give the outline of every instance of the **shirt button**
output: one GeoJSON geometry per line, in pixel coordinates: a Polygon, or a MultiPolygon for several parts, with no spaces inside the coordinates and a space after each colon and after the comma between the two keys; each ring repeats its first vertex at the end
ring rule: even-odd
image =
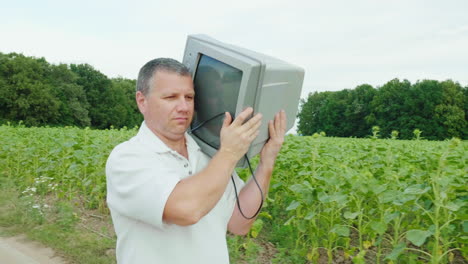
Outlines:
{"type": "Polygon", "coordinates": [[[189,175],[192,175],[192,171],[189,171],[189,175]]]}
{"type": "Polygon", "coordinates": [[[184,163],[184,167],[187,168],[188,166],[187,162],[185,165],[184,163]]]}

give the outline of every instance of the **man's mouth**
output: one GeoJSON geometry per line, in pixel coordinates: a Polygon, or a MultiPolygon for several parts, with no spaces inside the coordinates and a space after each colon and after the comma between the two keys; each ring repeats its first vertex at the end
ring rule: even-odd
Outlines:
{"type": "Polygon", "coordinates": [[[173,119],[177,122],[187,122],[188,121],[188,117],[177,117],[173,119]]]}

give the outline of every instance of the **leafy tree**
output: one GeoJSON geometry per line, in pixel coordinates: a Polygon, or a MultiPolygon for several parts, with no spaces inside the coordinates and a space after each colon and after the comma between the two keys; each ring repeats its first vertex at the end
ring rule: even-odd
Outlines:
{"type": "Polygon", "coordinates": [[[132,80],[123,78],[113,78],[111,80],[114,93],[117,95],[120,105],[124,107],[122,111],[125,117],[123,120],[123,125],[129,127],[139,126],[143,120],[142,116],[138,109],[135,99],[136,85],[136,80],[132,80]]]}
{"type": "MultiPolygon", "coordinates": [[[[310,135],[324,131],[330,136],[350,137],[348,136],[362,137],[369,136],[372,132],[372,127],[379,127],[379,135],[396,138],[411,139],[415,130],[426,139],[443,139],[453,137],[468,138],[468,88],[450,80],[442,82],[431,80],[423,80],[411,85],[410,81],[395,79],[375,89],[371,85],[363,84],[353,89],[334,92],[317,92],[309,94],[307,100],[301,100],[301,109],[299,115],[298,133],[305,135],[310,135]]],[[[0,122],[22,120],[28,126],[49,125],[63,125],[90,126],[95,128],[124,127],[131,127],[140,125],[143,119],[135,102],[135,80],[120,78],[110,79],[88,64],[51,65],[43,58],[28,57],[15,53],[6,54],[0,53],[0,122]]]]}
{"type": "Polygon", "coordinates": [[[58,122],[60,114],[59,112],[60,102],[53,94],[53,87],[47,82],[45,77],[50,73],[49,69],[49,65],[44,58],[37,59],[14,53],[8,54],[0,54],[0,79],[3,79],[0,83],[0,118],[6,120],[11,120],[16,121],[23,120],[26,125],[35,126],[58,122]]]}
{"type": "Polygon", "coordinates": [[[78,77],[76,83],[81,86],[82,86],[85,92],[88,103],[88,111],[92,126],[101,129],[110,127],[115,119],[114,113],[120,110],[112,110],[117,107],[114,95],[112,93],[112,82],[103,74],[88,64],[71,64],[70,67],[71,71],[75,73],[78,77]]]}
{"type": "Polygon", "coordinates": [[[368,135],[371,129],[371,125],[366,122],[366,118],[371,112],[370,102],[372,101],[376,93],[376,91],[372,86],[367,84],[357,86],[354,90],[350,90],[350,95],[349,100],[346,107],[345,116],[349,126],[348,134],[349,136],[364,137],[368,135]]]}
{"type": "Polygon", "coordinates": [[[137,108],[135,101],[135,91],[136,81],[122,78],[116,78],[111,80],[88,64],[70,65],[63,64],[51,65],[43,58],[27,57],[17,53],[5,54],[0,53],[0,121],[16,121],[23,120],[26,125],[63,125],[90,126],[96,128],[121,127],[125,126],[132,127],[142,124],[142,117],[137,108]]]}
{"type": "Polygon", "coordinates": [[[65,125],[72,126],[74,125],[83,127],[91,124],[88,112],[89,105],[83,87],[77,84],[78,76],[68,68],[67,64],[60,64],[59,66],[51,65],[51,71],[49,77],[50,82],[53,85],[56,97],[60,99],[60,119],[57,123],[60,125],[65,125]]]}
{"type": "Polygon", "coordinates": [[[345,89],[331,94],[325,102],[322,111],[322,119],[325,122],[324,131],[326,131],[328,135],[333,136],[346,136],[349,132],[350,127],[349,127],[344,114],[346,106],[348,100],[349,90],[345,89]]]}
{"type": "Polygon", "coordinates": [[[381,134],[386,135],[390,135],[392,130],[396,130],[400,131],[401,138],[411,138],[413,129],[406,126],[411,118],[406,114],[408,111],[408,107],[404,102],[410,95],[410,90],[411,84],[408,80],[401,81],[398,79],[393,79],[378,89],[378,91],[371,102],[371,114],[367,117],[367,121],[372,125],[376,125],[380,127],[381,134]]]}
{"type": "Polygon", "coordinates": [[[465,114],[466,112],[466,108],[464,109],[466,105],[466,99],[465,94],[462,88],[459,84],[454,82],[450,80],[448,80],[441,83],[443,91],[441,100],[442,102],[435,107],[435,116],[440,125],[442,125],[446,130],[446,134],[444,135],[446,138],[451,137],[461,137],[466,136],[467,122],[465,114]]]}
{"type": "Polygon", "coordinates": [[[454,137],[466,138],[468,134],[467,127],[467,89],[450,80],[442,82],[431,80],[422,80],[412,85],[409,81],[395,79],[376,89],[369,85],[361,85],[352,90],[344,90],[336,92],[326,92],[309,94],[307,100],[301,100],[301,109],[298,115],[299,119],[298,132],[304,135],[311,135],[316,132],[325,131],[329,136],[360,137],[370,136],[372,127],[379,127],[379,134],[383,137],[410,139],[414,138],[414,131],[419,131],[419,135],[427,139],[438,140],[454,137]]]}
{"type": "Polygon", "coordinates": [[[325,123],[323,119],[326,116],[323,112],[324,105],[325,105],[328,98],[333,92],[322,92],[320,93],[316,92],[309,94],[307,100],[301,100],[300,106],[300,110],[298,116],[299,120],[298,125],[298,133],[304,135],[311,135],[316,132],[325,131],[325,123]]]}
{"type": "Polygon", "coordinates": [[[439,81],[432,80],[423,80],[411,85],[409,97],[405,98],[405,107],[407,110],[407,129],[419,129],[423,134],[426,139],[441,139],[445,137],[444,127],[440,125],[434,118],[434,113],[436,106],[442,101],[442,88],[439,81]]]}
{"type": "MultiPolygon", "coordinates": [[[[468,86],[465,87],[461,89],[463,90],[464,105],[465,123],[468,123],[468,86]]],[[[466,125],[465,127],[462,132],[463,132],[463,138],[468,138],[468,129],[466,125]]]]}

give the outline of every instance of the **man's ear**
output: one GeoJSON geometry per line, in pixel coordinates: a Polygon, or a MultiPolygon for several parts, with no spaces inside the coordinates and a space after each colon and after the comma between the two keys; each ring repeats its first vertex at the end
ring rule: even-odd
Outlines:
{"type": "Polygon", "coordinates": [[[141,91],[137,91],[136,94],[136,102],[140,112],[144,115],[146,111],[147,106],[146,97],[144,95],[141,91]]]}

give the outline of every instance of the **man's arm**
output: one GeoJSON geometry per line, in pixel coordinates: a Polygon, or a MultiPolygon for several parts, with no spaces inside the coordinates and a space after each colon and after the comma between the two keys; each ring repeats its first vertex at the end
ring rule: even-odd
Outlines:
{"type": "MultiPolygon", "coordinates": [[[[275,115],[274,121],[269,121],[269,130],[270,138],[263,148],[260,155],[260,162],[255,173],[256,178],[263,192],[264,198],[267,195],[276,158],[284,141],[284,138],[286,126],[286,116],[284,111],[281,111],[275,115]]],[[[261,196],[257,186],[251,177],[247,184],[242,189],[239,194],[239,199],[240,205],[245,216],[249,217],[254,215],[261,203],[261,196]]],[[[239,235],[244,235],[248,233],[255,219],[247,219],[241,214],[236,203],[236,205],[228,225],[228,230],[232,233],[239,235]]]]}
{"type": "Polygon", "coordinates": [[[244,122],[253,112],[253,108],[248,108],[241,113],[233,122],[231,116],[227,112],[221,131],[220,139],[221,143],[220,149],[207,166],[207,167],[198,173],[182,180],[177,184],[169,196],[164,209],[163,218],[165,222],[184,226],[195,224],[213,208],[222,196],[230,179],[236,164],[247,151],[251,143],[258,135],[261,122],[261,115],[257,114],[244,124],[244,122]]]}

